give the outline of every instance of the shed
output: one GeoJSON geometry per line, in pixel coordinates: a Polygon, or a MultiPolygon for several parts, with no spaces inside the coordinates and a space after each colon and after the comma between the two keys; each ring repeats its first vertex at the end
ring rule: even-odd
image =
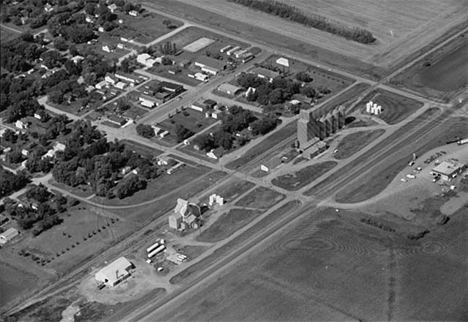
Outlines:
{"type": "Polygon", "coordinates": [[[122,281],[130,276],[130,270],[134,267],[133,264],[124,257],[119,258],[103,268],[94,275],[96,280],[105,284],[111,287],[114,287],[122,281]]]}

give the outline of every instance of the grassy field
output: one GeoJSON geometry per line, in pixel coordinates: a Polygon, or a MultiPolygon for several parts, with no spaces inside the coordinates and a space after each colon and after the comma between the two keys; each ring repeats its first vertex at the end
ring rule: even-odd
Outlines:
{"type": "Polygon", "coordinates": [[[463,253],[467,251],[466,216],[457,213],[457,224],[448,225],[419,242],[413,242],[357,222],[353,218],[360,217],[359,213],[341,211],[338,215],[333,208],[320,211],[313,211],[311,215],[267,243],[238,263],[224,275],[196,291],[192,296],[164,314],[159,318],[169,321],[255,321],[259,320],[276,321],[372,321],[395,320],[400,321],[419,320],[462,321],[467,313],[464,303],[466,299],[466,274],[467,264],[463,253]]]}
{"type": "Polygon", "coordinates": [[[466,125],[468,120],[465,118],[451,118],[441,124],[426,136],[425,136],[421,145],[415,149],[414,147],[410,147],[403,153],[388,159],[388,162],[379,166],[369,175],[358,183],[346,187],[337,194],[336,201],[343,203],[354,203],[366,200],[376,195],[385,189],[385,188],[401,170],[407,166],[413,152],[417,155],[421,155],[437,147],[445,145],[447,140],[452,139],[457,136],[464,137],[468,134],[466,125]]]}
{"type": "Polygon", "coordinates": [[[261,214],[261,211],[245,209],[234,208],[223,214],[209,227],[205,230],[202,229],[200,234],[196,238],[197,241],[204,242],[217,242],[227,238],[241,228],[248,224],[255,219],[261,214]]]}
{"type": "MultiPolygon", "coordinates": [[[[246,181],[233,177],[227,182],[218,188],[216,189],[215,193],[219,195],[224,198],[225,202],[229,203],[251,189],[256,185],[250,181],[246,181]]],[[[209,193],[200,199],[200,201],[205,202],[209,201],[209,193]]]]}
{"type": "Polygon", "coordinates": [[[265,139],[260,143],[252,147],[245,153],[240,157],[228,163],[226,166],[229,169],[236,170],[244,166],[258,157],[283,141],[288,139],[295,135],[297,130],[297,122],[293,122],[276,131],[265,139]]]}
{"type": "Polygon", "coordinates": [[[119,141],[125,143],[125,146],[129,149],[138,153],[144,156],[149,156],[152,158],[157,156],[163,153],[163,151],[161,151],[155,148],[150,147],[144,144],[139,143],[131,140],[124,139],[124,140],[119,141]]]}
{"type": "Polygon", "coordinates": [[[325,161],[327,162],[318,163],[305,167],[298,171],[291,174],[282,175],[272,180],[272,182],[274,185],[289,191],[295,191],[300,189],[309,184],[336,166],[338,162],[330,161],[325,161]]]}
{"type": "Polygon", "coordinates": [[[327,113],[332,110],[339,106],[349,107],[356,101],[359,99],[360,95],[368,89],[370,85],[366,83],[357,83],[348,89],[338,96],[330,100],[319,107],[318,106],[318,110],[323,114],[327,113]]]}
{"type": "Polygon", "coordinates": [[[2,296],[0,296],[0,307],[2,307],[11,301],[20,296],[23,292],[28,291],[35,288],[37,284],[36,278],[31,274],[21,270],[14,266],[6,262],[0,261],[0,288],[2,296]]]}
{"type": "Polygon", "coordinates": [[[419,94],[437,99],[446,102],[456,96],[466,88],[468,80],[465,71],[468,67],[466,58],[468,47],[467,39],[468,33],[465,33],[463,37],[459,37],[427,56],[420,62],[406,69],[401,73],[397,75],[390,80],[391,84],[419,94]]]}
{"type": "Polygon", "coordinates": [[[423,106],[422,102],[404,97],[394,93],[380,89],[378,89],[368,94],[355,108],[360,109],[363,114],[365,114],[365,104],[370,101],[382,106],[383,112],[377,116],[390,125],[396,124],[404,120],[423,106]]]}
{"type": "Polygon", "coordinates": [[[381,130],[367,131],[363,131],[350,134],[343,138],[340,142],[337,147],[338,151],[334,155],[335,159],[342,160],[340,159],[345,159],[350,157],[386,132],[383,129],[381,130]]]}
{"type": "Polygon", "coordinates": [[[279,202],[284,199],[284,195],[273,190],[263,187],[258,187],[247,195],[238,201],[235,205],[239,207],[253,208],[260,209],[267,209],[271,207],[279,202]]]}

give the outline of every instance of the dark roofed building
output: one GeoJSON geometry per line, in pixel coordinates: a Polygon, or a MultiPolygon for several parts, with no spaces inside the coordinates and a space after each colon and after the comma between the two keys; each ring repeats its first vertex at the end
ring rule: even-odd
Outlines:
{"type": "Polygon", "coordinates": [[[217,75],[220,71],[224,70],[227,64],[223,61],[204,56],[202,56],[197,59],[194,63],[194,65],[199,67],[202,69],[201,70],[213,75],[217,75]]]}

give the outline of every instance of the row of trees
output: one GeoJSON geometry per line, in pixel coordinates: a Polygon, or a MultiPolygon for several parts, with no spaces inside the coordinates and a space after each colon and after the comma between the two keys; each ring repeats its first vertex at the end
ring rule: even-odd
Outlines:
{"type": "Polygon", "coordinates": [[[19,172],[16,174],[7,170],[0,168],[0,198],[7,196],[14,192],[19,190],[26,186],[30,181],[27,175],[23,172],[19,172]]]}
{"type": "Polygon", "coordinates": [[[280,1],[268,0],[227,0],[229,1],[264,12],[271,15],[278,16],[284,19],[299,23],[312,28],[324,31],[364,44],[370,44],[376,41],[376,38],[367,30],[360,28],[350,28],[330,22],[326,17],[318,15],[308,15],[298,8],[280,1]]]}

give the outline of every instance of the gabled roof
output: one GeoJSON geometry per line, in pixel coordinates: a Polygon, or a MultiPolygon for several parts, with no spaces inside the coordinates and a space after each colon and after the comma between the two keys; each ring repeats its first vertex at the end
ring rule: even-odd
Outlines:
{"type": "Polygon", "coordinates": [[[263,76],[268,78],[273,79],[279,76],[280,74],[277,72],[269,70],[265,68],[259,67],[252,69],[251,72],[252,73],[263,76]]]}
{"type": "Polygon", "coordinates": [[[226,65],[227,64],[223,61],[219,60],[204,56],[200,56],[202,57],[197,58],[196,63],[201,64],[208,67],[218,70],[223,70],[226,65]]]}
{"type": "Polygon", "coordinates": [[[1,234],[0,235],[0,239],[2,239],[8,241],[12,239],[18,235],[19,233],[17,229],[13,228],[10,228],[1,234]]]}

